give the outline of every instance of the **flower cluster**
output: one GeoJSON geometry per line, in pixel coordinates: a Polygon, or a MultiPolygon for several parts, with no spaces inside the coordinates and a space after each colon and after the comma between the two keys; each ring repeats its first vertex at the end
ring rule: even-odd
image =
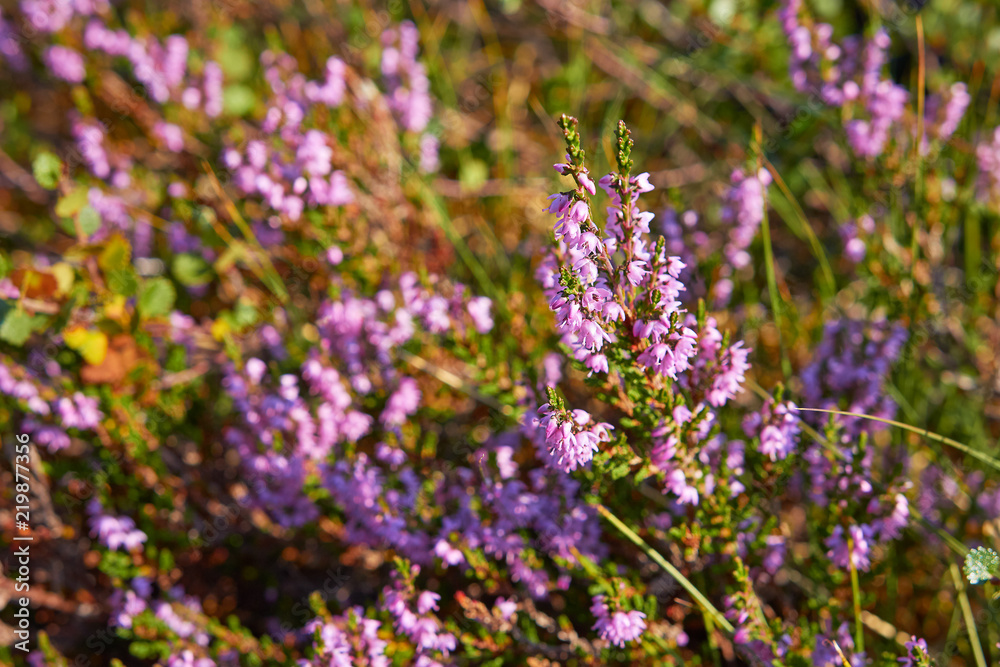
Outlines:
{"type": "Polygon", "coordinates": [[[553,466],[570,473],[578,467],[586,465],[599,449],[599,443],[609,441],[612,425],[604,423],[594,423],[589,413],[580,409],[568,411],[550,387],[549,391],[550,401],[538,408],[539,418],[533,423],[544,435],[544,444],[553,466]]]}
{"type": "MultiPolygon", "coordinates": [[[[783,0],[779,16],[790,46],[790,73],[793,84],[799,91],[814,94],[827,105],[844,109],[848,114],[845,129],[848,142],[859,157],[872,160],[883,154],[893,134],[903,120],[909,98],[907,90],[883,75],[891,40],[886,28],[880,28],[868,40],[855,35],[845,38],[841,44],[833,43],[833,26],[827,23],[813,23],[802,17],[802,0],[783,0]]],[[[971,100],[964,83],[955,83],[942,93],[929,96],[924,119],[925,135],[918,138],[923,153],[929,152],[928,137],[940,143],[946,142],[956,130],[971,100]]],[[[915,130],[909,136],[916,138],[915,130]]]]}
{"type": "Polygon", "coordinates": [[[123,546],[126,551],[133,551],[140,548],[143,543],[147,541],[148,537],[143,531],[136,529],[135,523],[130,517],[116,517],[105,514],[98,500],[94,498],[88,505],[88,512],[91,516],[91,535],[99,538],[106,547],[113,551],[123,546]]]}
{"type": "Polygon", "coordinates": [[[327,619],[317,618],[306,624],[305,631],[314,636],[312,660],[301,663],[307,665],[345,667],[357,664],[365,664],[371,667],[386,667],[391,663],[384,653],[388,643],[378,636],[383,625],[377,620],[364,617],[362,608],[355,607],[340,615],[327,619]]]}
{"type": "Polygon", "coordinates": [[[593,627],[600,637],[612,644],[620,647],[639,638],[646,629],[645,613],[634,610],[630,611],[616,610],[612,613],[604,595],[593,596],[592,604],[590,610],[596,620],[593,627]]]}
{"type": "Polygon", "coordinates": [[[772,400],[768,400],[760,411],[750,413],[744,418],[743,429],[748,438],[759,438],[759,451],[773,461],[786,458],[795,448],[801,428],[795,405],[790,402],[776,403],[772,400]]]}
{"type": "Polygon", "coordinates": [[[737,270],[750,266],[750,257],[747,250],[757,233],[764,216],[767,187],[771,182],[771,174],[765,169],[760,169],[756,175],[746,175],[742,170],[738,169],[731,174],[731,186],[726,197],[726,203],[722,213],[722,222],[729,227],[729,237],[724,249],[724,255],[732,269],[737,270]]]}
{"type": "MultiPolygon", "coordinates": [[[[890,419],[895,415],[895,403],[885,390],[886,379],[908,338],[908,331],[900,325],[892,325],[884,320],[865,321],[849,319],[841,319],[829,323],[825,326],[822,340],[814,352],[813,361],[801,373],[804,406],[838,410],[890,419]]],[[[884,428],[879,422],[839,415],[835,418],[846,426],[846,435],[856,435],[863,431],[872,431],[884,428]]],[[[807,419],[818,425],[824,421],[824,416],[813,412],[807,419]]]]}
{"type": "MultiPolygon", "coordinates": [[[[915,381],[938,373],[939,352],[924,361],[916,352],[924,322],[936,317],[969,342],[997,339],[992,269],[970,277],[958,306],[938,297],[971,270],[996,263],[992,204],[1000,195],[1000,131],[969,137],[968,109],[981,109],[981,86],[956,83],[933,61],[924,118],[912,114],[909,92],[887,75],[889,32],[834,41],[834,27],[810,20],[800,0],[780,2],[779,18],[791,47],[791,84],[837,110],[844,132],[825,132],[823,116],[810,120],[824,163],[800,145],[793,162],[754,143],[724,181],[662,191],[673,155],[651,157],[648,173],[634,168],[632,135],[622,122],[610,138],[611,174],[592,174],[576,119],[559,119],[566,146],[545,211],[552,233],[542,257],[530,226],[478,237],[484,223],[508,224],[510,171],[480,164],[496,148],[518,158],[527,137],[517,100],[551,103],[543,66],[524,73],[521,58],[544,58],[534,38],[508,51],[514,9],[488,31],[495,7],[472,9],[486,57],[449,62],[466,27],[439,7],[378,10],[354,0],[323,21],[310,19],[318,4],[286,10],[265,3],[158,10],[130,0],[23,0],[0,13],[0,79],[17,93],[0,103],[0,420],[33,444],[19,448],[5,499],[31,504],[40,545],[59,542],[61,573],[38,561],[39,604],[68,600],[36,618],[42,632],[27,664],[62,664],[81,634],[63,618],[106,621],[118,639],[107,655],[172,666],[453,664],[489,660],[506,663],[708,662],[720,647],[727,662],[866,666],[892,649],[902,665],[926,665],[939,633],[893,646],[878,633],[853,634],[845,582],[856,577],[866,585],[896,567],[900,601],[921,609],[934,591],[905,578],[944,575],[963,541],[985,543],[1000,506],[1000,486],[983,471],[964,471],[950,447],[994,468],[999,465],[983,447],[904,436],[871,419],[926,412],[928,429],[954,423],[982,437],[995,424],[997,397],[973,390],[969,368],[988,386],[996,379],[997,356],[989,345],[968,345],[932,393],[915,381]],[[445,85],[466,65],[502,74],[482,87],[498,102],[454,117],[445,85]],[[774,275],[791,310],[765,309],[754,254],[764,228],[774,233],[774,275]],[[820,290],[787,250],[807,243],[833,276],[820,290]],[[864,174],[843,169],[845,148],[864,159],[864,174]],[[875,212],[889,189],[899,192],[891,217],[875,212]],[[773,178],[785,202],[768,225],[773,178]],[[494,58],[512,55],[510,81],[494,58]]],[[[902,611],[889,621],[909,633],[946,628],[954,596],[937,597],[923,629],[902,611]]],[[[964,573],[973,584],[994,579],[998,556],[982,546],[969,552],[964,573]]],[[[755,103],[780,108],[782,86],[763,86],[755,103]]],[[[884,602],[858,599],[880,618],[884,602]]]]}

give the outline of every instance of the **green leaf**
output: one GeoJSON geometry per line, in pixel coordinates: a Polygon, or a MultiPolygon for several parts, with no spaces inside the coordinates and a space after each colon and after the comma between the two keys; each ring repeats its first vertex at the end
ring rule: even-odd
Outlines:
{"type": "Polygon", "coordinates": [[[257,308],[245,302],[241,301],[235,305],[232,317],[235,328],[240,329],[256,324],[259,319],[259,313],[257,308]]]}
{"type": "Polygon", "coordinates": [[[55,189],[58,185],[61,178],[62,170],[62,162],[58,157],[50,152],[44,151],[34,158],[33,165],[33,173],[38,183],[44,188],[51,190],[55,189]]]}
{"type": "Polygon", "coordinates": [[[459,178],[463,189],[470,191],[476,190],[482,186],[488,178],[489,174],[489,169],[486,163],[480,160],[474,159],[470,159],[461,163],[459,178]]]}
{"type": "Polygon", "coordinates": [[[98,258],[98,264],[105,273],[109,274],[126,269],[131,266],[131,248],[127,240],[118,234],[109,239],[98,258]]]}
{"type": "Polygon", "coordinates": [[[244,30],[238,26],[232,26],[224,32],[221,46],[216,55],[216,59],[223,71],[227,80],[236,81],[244,81],[253,73],[255,62],[252,52],[246,47],[247,41],[247,36],[244,30]]]}
{"type": "Polygon", "coordinates": [[[613,480],[618,480],[624,477],[629,473],[630,467],[627,461],[618,464],[610,469],[610,475],[613,480]]]}
{"type": "Polygon", "coordinates": [[[154,317],[168,314],[173,307],[176,296],[175,288],[170,281],[164,278],[158,278],[147,282],[139,298],[137,305],[140,314],[144,317],[154,317]]]}
{"type": "Polygon", "coordinates": [[[86,205],[79,211],[77,219],[83,233],[89,236],[93,234],[101,227],[102,221],[97,211],[89,205],[86,205]]]}
{"type": "Polygon", "coordinates": [[[18,308],[10,311],[0,325],[0,339],[16,346],[21,346],[29,337],[33,328],[33,318],[24,311],[18,308]]]}
{"type": "Polygon", "coordinates": [[[60,198],[55,207],[55,212],[58,216],[65,217],[71,217],[77,213],[87,204],[88,198],[88,189],[80,187],[74,190],[70,193],[60,198]]]}
{"type": "Polygon", "coordinates": [[[211,281],[211,273],[208,265],[202,257],[191,254],[185,253],[175,257],[172,264],[172,270],[176,278],[182,285],[189,286],[197,286],[206,284],[211,281]]]}
{"type": "Polygon", "coordinates": [[[251,112],[254,108],[256,103],[256,97],[252,89],[247,86],[240,84],[232,84],[224,88],[223,93],[223,108],[225,113],[237,116],[244,116],[251,112]]]}
{"type": "Polygon", "coordinates": [[[108,274],[108,285],[113,293],[129,297],[134,295],[137,291],[139,287],[139,280],[135,271],[130,267],[114,270],[108,274]]]}

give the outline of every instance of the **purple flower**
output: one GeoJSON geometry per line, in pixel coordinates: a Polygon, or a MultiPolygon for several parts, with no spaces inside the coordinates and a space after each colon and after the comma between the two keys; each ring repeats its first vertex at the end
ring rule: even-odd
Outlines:
{"type": "Polygon", "coordinates": [[[163,142],[164,146],[171,152],[181,152],[184,148],[184,138],[182,129],[176,125],[160,121],[156,123],[153,129],[154,135],[163,142]]]}
{"type": "Polygon", "coordinates": [[[603,595],[593,596],[591,611],[596,619],[593,629],[598,632],[600,637],[621,648],[627,643],[638,639],[647,627],[644,621],[645,613],[638,611],[620,611],[610,612],[603,595]]]}
{"type": "Polygon", "coordinates": [[[49,68],[53,75],[70,83],[81,83],[85,79],[86,73],[82,56],[74,50],[60,46],[52,46],[46,52],[44,56],[45,63],[49,68]]]}
{"type": "Polygon", "coordinates": [[[747,251],[763,219],[767,188],[771,181],[770,173],[763,168],[754,176],[748,176],[740,169],[735,170],[731,176],[732,186],[726,198],[726,204],[722,212],[722,222],[733,225],[729,232],[729,240],[724,249],[724,255],[736,270],[750,265],[750,256],[747,251]]]}
{"type": "Polygon", "coordinates": [[[854,567],[860,571],[867,571],[870,566],[870,554],[873,531],[869,525],[851,525],[846,532],[853,543],[849,545],[843,526],[837,525],[832,534],[824,542],[829,549],[827,555],[834,563],[838,567],[846,569],[853,563],[854,567]]]}
{"type": "Polygon", "coordinates": [[[425,173],[432,173],[437,171],[439,164],[439,141],[437,137],[429,133],[425,133],[421,138],[420,143],[420,157],[419,162],[420,170],[425,173]]]}
{"type": "Polygon", "coordinates": [[[773,461],[786,458],[794,448],[800,431],[799,418],[795,415],[796,406],[790,402],[775,404],[773,400],[768,399],[762,407],[760,411],[748,414],[743,420],[743,429],[748,438],[759,437],[761,453],[767,456],[773,461]]]}
{"type": "Polygon", "coordinates": [[[189,650],[185,650],[178,654],[171,655],[168,660],[168,667],[216,667],[216,663],[211,659],[207,657],[203,657],[199,658],[195,656],[193,652],[189,650]]]}
{"type": "Polygon", "coordinates": [[[1000,198],[1000,126],[992,131],[991,139],[981,142],[976,149],[979,172],[978,188],[980,199],[1000,198]]]}
{"type": "Polygon", "coordinates": [[[492,330],[494,322],[491,316],[492,301],[487,297],[475,297],[470,299],[467,307],[469,314],[473,321],[473,325],[478,332],[484,334],[492,330]]]}
{"type": "Polygon", "coordinates": [[[120,547],[125,547],[125,551],[132,551],[139,548],[147,539],[146,533],[137,529],[133,520],[128,517],[115,517],[104,514],[100,504],[94,499],[88,506],[88,511],[91,515],[91,535],[97,537],[111,550],[116,550],[120,547]]]}
{"type": "Polygon", "coordinates": [[[496,609],[500,612],[500,616],[505,620],[510,620],[512,616],[516,613],[518,606],[514,600],[508,600],[503,597],[498,597],[495,603],[496,609]]]}
{"type": "Polygon", "coordinates": [[[928,132],[939,141],[946,142],[955,132],[971,102],[971,98],[964,83],[959,82],[952,85],[944,96],[933,96],[928,100],[926,113],[928,132]]]}
{"type": "Polygon", "coordinates": [[[907,651],[907,656],[896,659],[904,667],[922,667],[929,664],[930,658],[926,640],[912,636],[910,640],[904,643],[904,647],[907,651]]]}
{"type": "Polygon", "coordinates": [[[398,387],[389,399],[380,417],[380,421],[387,426],[399,426],[405,423],[408,416],[414,414],[420,405],[421,393],[415,379],[405,377],[400,380],[398,387]]]}
{"type": "Polygon", "coordinates": [[[588,463],[593,457],[593,453],[598,450],[598,443],[610,440],[609,430],[613,428],[608,424],[600,423],[592,424],[590,415],[582,410],[566,411],[553,408],[548,403],[541,406],[538,410],[540,417],[533,422],[545,435],[545,442],[550,458],[550,463],[566,472],[571,472],[577,468],[588,463]]]}

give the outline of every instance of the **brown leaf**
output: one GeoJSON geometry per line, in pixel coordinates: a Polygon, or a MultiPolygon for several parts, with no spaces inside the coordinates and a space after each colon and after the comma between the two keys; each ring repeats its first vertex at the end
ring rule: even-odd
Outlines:
{"type": "Polygon", "coordinates": [[[44,299],[52,296],[58,291],[58,281],[53,274],[40,271],[36,269],[27,269],[21,268],[12,272],[10,279],[19,289],[22,296],[35,299],[44,299]]]}
{"type": "Polygon", "coordinates": [[[119,384],[139,360],[140,354],[138,347],[134,339],[129,334],[118,334],[111,338],[106,356],[100,365],[85,365],[81,371],[81,377],[84,382],[90,384],[119,384]]]}

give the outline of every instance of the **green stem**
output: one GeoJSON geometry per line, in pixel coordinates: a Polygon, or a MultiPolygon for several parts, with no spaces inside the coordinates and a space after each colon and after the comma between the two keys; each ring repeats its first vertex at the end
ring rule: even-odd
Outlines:
{"type": "Polygon", "coordinates": [[[941,435],[897,421],[873,416],[861,413],[813,408],[798,407],[797,410],[841,415],[867,419],[895,426],[923,436],[950,446],[989,465],[1000,472],[1000,461],[986,454],[973,449],[968,446],[941,435]]]}
{"type": "Polygon", "coordinates": [[[916,169],[914,208],[916,215],[913,226],[911,240],[911,277],[915,291],[916,288],[916,268],[919,252],[918,236],[920,217],[920,205],[922,196],[923,164],[921,153],[921,144],[924,138],[925,53],[924,46],[924,36],[922,16],[918,13],[915,19],[918,46],[917,123],[917,135],[915,151],[916,169]]]}
{"type": "Polygon", "coordinates": [[[630,541],[641,549],[645,554],[679,582],[682,586],[700,606],[705,613],[710,614],[717,624],[731,634],[735,632],[734,628],[719,610],[678,570],[660,554],[643,541],[641,537],[619,519],[602,504],[597,504],[596,509],[630,541]]]}
{"type": "Polygon", "coordinates": [[[775,167],[765,157],[762,161],[772,176],[775,183],[788,202],[799,222],[801,232],[806,236],[814,255],[818,260],[823,278],[823,284],[828,296],[833,296],[836,292],[836,282],[826,254],[821,243],[809,222],[804,211],[775,167]]]}
{"type": "MultiPolygon", "coordinates": [[[[858,571],[853,559],[853,555],[850,555],[849,560],[855,622],[855,652],[864,652],[864,625],[862,620],[861,607],[861,597],[858,571]]],[[[848,537],[848,542],[849,554],[852,554],[854,550],[854,543],[853,538],[848,537]]]]}
{"type": "Polygon", "coordinates": [[[777,287],[772,246],[766,200],[765,200],[762,223],[762,234],[764,246],[766,271],[769,295],[775,323],[781,355],[781,365],[783,374],[786,379],[791,375],[791,365],[783,341],[781,325],[781,313],[782,309],[777,287]]]}
{"type": "Polygon", "coordinates": [[[953,561],[950,566],[950,572],[955,584],[959,600],[975,658],[978,667],[986,667],[986,662],[976,626],[974,617],[968,597],[965,590],[965,583],[956,564],[953,561]]]}

